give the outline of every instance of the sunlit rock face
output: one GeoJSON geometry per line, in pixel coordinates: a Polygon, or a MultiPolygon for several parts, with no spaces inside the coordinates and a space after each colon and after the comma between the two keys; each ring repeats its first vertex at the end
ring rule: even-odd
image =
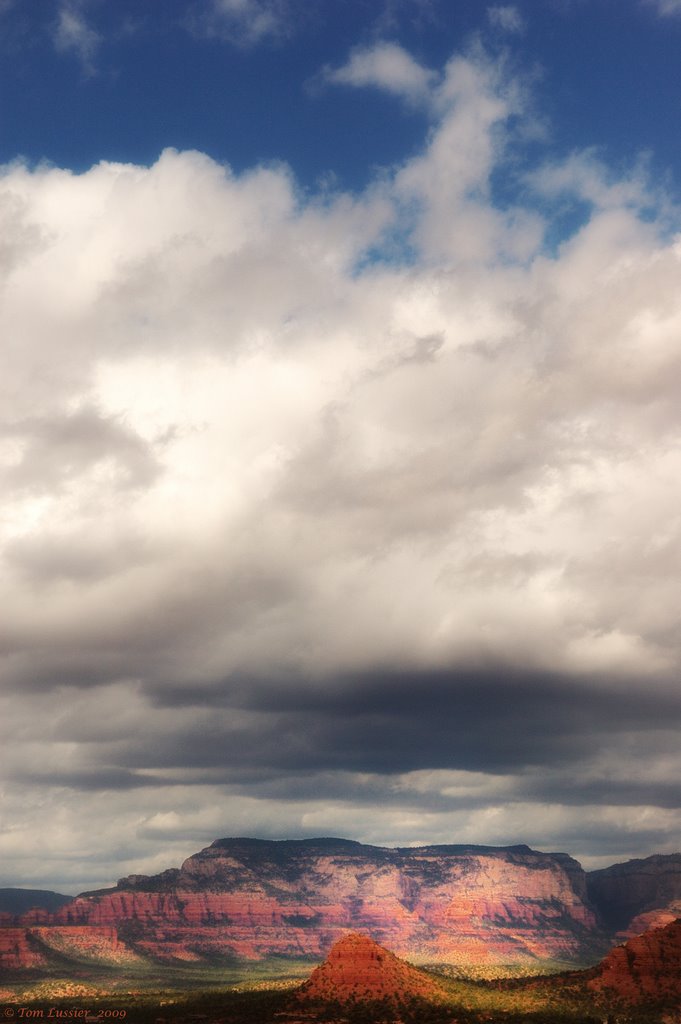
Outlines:
{"type": "Polygon", "coordinates": [[[677,1007],[681,1005],[681,920],[676,920],[664,927],[653,929],[631,939],[625,944],[613,949],[595,971],[595,976],[587,983],[589,988],[609,998],[619,999],[629,1003],[651,1005],[660,1003],[677,1007]]]}
{"type": "Polygon", "coordinates": [[[45,966],[47,961],[40,951],[33,948],[28,930],[22,927],[5,926],[0,928],[0,964],[5,970],[39,968],[45,966]]]}
{"type": "Polygon", "coordinates": [[[681,855],[657,856],[588,874],[568,855],[540,853],[524,846],[498,848],[457,846],[386,849],[339,839],[277,841],[224,839],[191,857],[181,867],[153,876],[133,875],[121,880],[115,888],[81,895],[53,912],[43,908],[0,920],[0,967],[12,969],[41,968],[55,955],[80,957],[87,946],[87,958],[115,964],[127,956],[142,956],[165,962],[263,960],[273,956],[322,960],[336,941],[348,932],[359,932],[415,963],[445,963],[473,973],[502,974],[508,968],[539,969],[557,962],[578,965],[594,963],[617,941],[681,917],[681,855]]]}
{"type": "Polygon", "coordinates": [[[299,1002],[348,1002],[380,999],[400,1003],[415,999],[435,1001],[444,997],[445,993],[436,981],[423,972],[400,959],[365,935],[349,932],[335,943],[324,962],[314,970],[308,981],[302,986],[296,997],[299,1002]]]}
{"type": "Polygon", "coordinates": [[[124,966],[139,962],[140,958],[120,937],[116,926],[102,927],[92,925],[63,927],[51,925],[34,927],[16,926],[0,928],[0,965],[7,970],[37,970],[48,967],[57,960],[62,961],[64,956],[75,960],[124,966]]]}
{"type": "Polygon", "coordinates": [[[652,928],[668,924],[681,916],[681,854],[669,854],[633,860],[597,871],[590,872],[587,877],[588,897],[597,909],[606,927],[620,940],[632,937],[652,928]]]}
{"type": "Polygon", "coordinates": [[[213,958],[259,960],[274,956],[323,959],[336,940],[349,931],[359,931],[414,963],[441,962],[466,967],[473,964],[497,974],[507,965],[539,965],[544,961],[593,962],[607,947],[594,913],[586,901],[585,875],[578,863],[564,854],[542,854],[523,846],[503,848],[441,846],[388,850],[343,840],[270,841],[237,839],[217,841],[185,862],[182,868],[151,877],[129,876],[114,889],[81,895],[52,915],[36,912],[25,923],[35,926],[115,928],[121,941],[136,953],[165,961],[213,958]]]}

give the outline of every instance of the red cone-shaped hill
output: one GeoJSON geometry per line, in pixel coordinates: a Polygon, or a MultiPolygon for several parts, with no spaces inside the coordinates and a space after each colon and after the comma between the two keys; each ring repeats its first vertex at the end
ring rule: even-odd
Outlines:
{"type": "Polygon", "coordinates": [[[385,999],[398,1003],[418,998],[430,1001],[438,1001],[445,995],[444,990],[424,972],[410,965],[376,943],[366,935],[349,932],[335,943],[324,962],[314,970],[308,981],[299,990],[298,997],[304,1001],[317,1002],[337,1001],[341,1003],[369,1000],[385,999]]]}

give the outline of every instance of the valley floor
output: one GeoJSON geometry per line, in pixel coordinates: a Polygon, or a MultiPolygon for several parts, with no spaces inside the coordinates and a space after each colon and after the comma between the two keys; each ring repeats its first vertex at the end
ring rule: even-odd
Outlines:
{"type": "Polygon", "coordinates": [[[447,1000],[437,1003],[414,1000],[398,1007],[379,999],[342,1006],[332,1002],[313,1006],[296,1004],[295,989],[309,973],[311,965],[304,962],[283,972],[281,963],[261,965],[246,975],[235,968],[216,967],[181,968],[171,973],[140,972],[134,977],[114,971],[95,971],[84,968],[79,977],[26,978],[0,983],[0,1017],[15,1024],[31,1021],[79,1021],[90,1024],[124,1021],[128,1024],[322,1024],[549,1024],[681,1024],[681,1016],[657,1007],[624,1009],[597,1002],[578,980],[549,978],[486,982],[437,977],[447,991],[447,1000]]]}

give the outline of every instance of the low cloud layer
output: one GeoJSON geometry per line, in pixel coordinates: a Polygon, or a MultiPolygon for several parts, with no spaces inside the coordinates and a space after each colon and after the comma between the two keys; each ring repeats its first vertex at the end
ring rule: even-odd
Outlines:
{"type": "Polygon", "coordinates": [[[239,177],[200,153],[165,151],[151,168],[103,163],[80,175],[56,168],[5,167],[0,182],[0,330],[6,340],[0,382],[0,550],[3,806],[0,840],[6,884],[49,885],[75,892],[134,870],[160,870],[220,835],[343,835],[375,842],[515,842],[565,849],[592,864],[676,847],[679,823],[679,550],[681,253],[676,212],[638,166],[615,178],[594,152],[516,172],[516,201],[495,199],[495,174],[516,165],[529,105],[523,89],[478,52],[455,56],[441,71],[426,70],[399,47],[383,45],[353,54],[331,82],[386,90],[425,105],[433,123],[420,153],[377,178],[363,195],[303,194],[284,166],[257,167],[239,177]],[[579,225],[555,238],[555,223],[579,225]]]}

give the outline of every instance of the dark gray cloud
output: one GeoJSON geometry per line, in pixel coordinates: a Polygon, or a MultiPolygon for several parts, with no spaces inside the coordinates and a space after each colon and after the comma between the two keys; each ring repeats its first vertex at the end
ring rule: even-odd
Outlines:
{"type": "Polygon", "coordinates": [[[21,767],[13,773],[7,772],[8,778],[25,786],[34,786],[44,789],[55,788],[60,789],[65,788],[85,792],[96,792],[107,793],[112,790],[121,791],[144,787],[158,788],[171,784],[159,776],[138,774],[123,768],[98,768],[93,766],[77,771],[63,771],[33,772],[21,767]]]}
{"type": "Polygon", "coordinates": [[[341,769],[375,772],[405,772],[421,767],[488,771],[519,770],[526,766],[570,763],[579,760],[598,746],[634,736],[662,736],[681,722],[681,696],[672,689],[651,690],[649,682],[607,677],[586,679],[500,666],[493,669],[411,670],[367,670],[362,673],[305,681],[285,677],[272,680],[236,677],[222,686],[151,689],[152,704],[159,707],[212,707],[215,711],[215,737],[206,734],[199,750],[189,736],[177,756],[203,759],[201,763],[260,763],[282,768],[341,769]],[[234,710],[235,739],[229,742],[230,710],[234,710]]]}
{"type": "Polygon", "coordinates": [[[137,687],[138,712],[117,729],[97,721],[98,700],[94,694],[88,714],[80,707],[60,722],[59,737],[65,743],[79,742],[85,762],[76,770],[32,774],[29,766],[13,771],[13,777],[73,788],[124,788],[158,784],[217,785],[264,799],[346,798],[351,793],[363,804],[409,805],[410,800],[435,811],[480,806],[480,792],[411,792],[408,782],[395,789],[395,778],[426,771],[467,773],[488,779],[487,799],[556,802],[574,807],[602,802],[611,806],[642,805],[679,809],[681,790],[676,780],[651,769],[651,760],[675,757],[681,716],[681,695],[642,689],[622,695],[621,679],[600,681],[600,686],[548,674],[505,672],[499,667],[494,671],[385,672],[332,680],[303,689],[293,684],[241,686],[236,694],[199,689],[189,702],[160,699],[148,706],[137,687]]]}

